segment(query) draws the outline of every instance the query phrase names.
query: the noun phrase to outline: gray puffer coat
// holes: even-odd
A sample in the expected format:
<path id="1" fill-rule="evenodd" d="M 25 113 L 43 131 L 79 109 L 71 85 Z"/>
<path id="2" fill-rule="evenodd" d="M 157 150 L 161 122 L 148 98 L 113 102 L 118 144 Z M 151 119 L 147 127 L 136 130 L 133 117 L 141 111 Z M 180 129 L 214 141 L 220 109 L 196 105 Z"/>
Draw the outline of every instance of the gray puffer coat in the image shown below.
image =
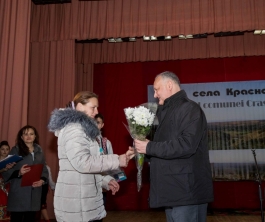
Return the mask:
<path id="1" fill-rule="evenodd" d="M 78 222 L 98 220 L 106 216 L 106 212 L 104 208 L 102 194 L 102 188 L 109 190 L 108 184 L 112 177 L 103 175 L 103 172 L 111 170 L 115 170 L 119 168 L 119 162 L 118 155 L 113 154 L 109 155 L 101 155 L 100 153 L 99 146 L 95 139 L 99 135 L 99 131 L 94 120 L 87 116 L 81 112 L 68 108 L 53 111 L 48 127 L 50 131 L 54 132 L 58 139 L 59 173 L 56 186 L 54 200 L 55 215 L 58 222 Z"/>

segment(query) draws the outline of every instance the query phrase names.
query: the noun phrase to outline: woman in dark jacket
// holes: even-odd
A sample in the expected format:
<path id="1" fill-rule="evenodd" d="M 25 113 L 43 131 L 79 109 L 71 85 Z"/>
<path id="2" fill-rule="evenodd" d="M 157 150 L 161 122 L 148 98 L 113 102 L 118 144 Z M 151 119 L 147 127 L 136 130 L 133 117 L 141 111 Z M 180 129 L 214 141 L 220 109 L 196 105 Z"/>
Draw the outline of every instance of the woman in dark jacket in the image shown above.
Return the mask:
<path id="1" fill-rule="evenodd" d="M 40 210 L 41 202 L 41 196 L 42 186 L 46 181 L 48 177 L 48 173 L 47 169 L 45 165 L 45 160 L 44 155 L 41 148 L 38 143 L 38 134 L 36 129 L 32 126 L 27 125 L 18 131 L 16 142 L 17 142 L 16 146 L 11 149 L 10 155 L 18 155 L 24 158 L 19 162 L 11 169 L 2 174 L 5 180 L 10 182 L 10 189 L 8 197 L 8 202 L 7 209 L 11 214 L 11 222 L 34 222 L 36 212 Z M 27 186 L 21 187 L 21 182 L 23 175 L 30 171 L 30 165 L 34 165 L 36 164 L 43 164 L 43 169 L 42 174 L 40 179 L 32 184 L 32 186 Z"/>

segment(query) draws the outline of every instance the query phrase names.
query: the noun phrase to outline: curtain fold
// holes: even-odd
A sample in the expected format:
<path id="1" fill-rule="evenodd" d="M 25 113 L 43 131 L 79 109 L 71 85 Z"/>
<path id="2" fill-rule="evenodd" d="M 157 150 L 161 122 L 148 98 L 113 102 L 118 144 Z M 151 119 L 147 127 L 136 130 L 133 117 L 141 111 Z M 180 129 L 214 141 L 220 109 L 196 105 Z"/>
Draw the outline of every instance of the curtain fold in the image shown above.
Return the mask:
<path id="1" fill-rule="evenodd" d="M 104 1 L 84 1 L 72 0 L 72 3 L 64 4 L 38 5 L 33 5 L 32 16 L 31 37 L 31 41 L 44 41 L 74 39 L 87 39 L 117 37 L 138 37 L 146 35 L 163 36 L 168 35 L 175 36 L 183 34 L 215 33 L 225 31 L 242 31 L 260 29 L 265 28 L 265 2 L 262 0 L 216 0 L 166 0 L 162 1 L 158 0 L 126 0 Z"/>
<path id="2" fill-rule="evenodd" d="M 7 140 L 11 146 L 15 146 L 15 141 L 16 135 L 20 128 L 24 126 L 27 122 L 28 106 L 28 76 L 30 29 L 31 0 L 9 0 L 7 1 L 0 1 L 0 108 L 0 124 L 1 128 L 0 135 L 0 140 Z"/>
<path id="3" fill-rule="evenodd" d="M 74 97 L 75 79 L 75 74 L 74 51 L 75 44 L 73 40 L 68 40 L 64 41 L 58 41 L 35 43 L 31 43 L 30 67 L 29 86 L 29 110 L 28 123 L 36 127 L 40 136 L 40 144 L 43 149 L 44 150 L 47 164 L 51 167 L 51 170 L 54 180 L 56 180 L 58 171 L 57 146 L 57 139 L 53 133 L 48 132 L 47 127 L 51 112 L 56 108 L 64 108 L 66 104 Z M 54 218 L 53 202 L 51 194 L 49 194 L 48 203 L 47 205 L 51 218 Z"/>
<path id="4" fill-rule="evenodd" d="M 80 61 L 84 59 L 83 52 L 84 54 L 84 49 L 82 44 L 75 44 L 75 62 L 76 60 L 75 67 L 75 74 L 76 79 L 75 84 L 75 94 L 81 91 L 93 91 L 93 80 L 94 64 L 89 64 L 83 61 Z M 78 49 L 78 50 L 76 49 L 77 47 Z M 78 64 L 77 62 L 78 60 Z"/>
<path id="5" fill-rule="evenodd" d="M 65 41 L 59 41 L 36 43 L 31 43 L 31 53 L 30 60 L 31 58 L 29 85 L 29 113 L 28 122 L 36 127 L 43 138 L 40 137 L 41 145 L 51 153 L 57 153 L 56 144 L 51 143 L 54 138 L 53 134 L 48 132 L 47 127 L 51 112 L 56 108 L 62 108 L 74 97 L 75 79 L 74 48 L 74 41 L 70 40 Z"/>
<path id="6" fill-rule="evenodd" d="M 93 70 L 94 64 L 76 64 L 76 75 L 75 90 L 75 94 L 76 94 L 81 91 L 93 91 Z"/>
<path id="7" fill-rule="evenodd" d="M 111 43 L 105 41 L 101 44 L 98 43 L 76 44 L 76 63 L 79 64 L 104 63 L 117 63 L 145 61 L 161 61 L 185 59 L 217 58 L 231 57 L 246 56 L 265 55 L 265 35 L 253 35 L 253 33 L 245 33 L 244 35 L 227 37 L 215 37 L 210 34 L 207 38 L 182 40 L 175 38 L 170 41 L 144 41 L 140 38 L 135 42 Z"/>

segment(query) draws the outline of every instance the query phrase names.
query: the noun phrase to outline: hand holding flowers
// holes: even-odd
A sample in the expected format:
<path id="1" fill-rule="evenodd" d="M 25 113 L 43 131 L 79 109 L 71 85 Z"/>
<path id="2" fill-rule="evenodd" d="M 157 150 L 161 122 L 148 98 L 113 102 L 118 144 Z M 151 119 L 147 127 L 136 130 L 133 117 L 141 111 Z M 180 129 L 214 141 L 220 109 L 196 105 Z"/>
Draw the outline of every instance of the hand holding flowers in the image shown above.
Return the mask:
<path id="1" fill-rule="evenodd" d="M 146 103 L 134 108 L 128 108 L 124 109 L 126 117 L 128 123 L 128 127 L 126 126 L 127 130 L 129 131 L 131 136 L 137 144 L 138 149 L 136 149 L 135 154 L 136 166 L 138 170 L 137 177 L 137 184 L 138 192 L 140 191 L 142 184 L 142 174 L 141 172 L 143 167 L 144 161 L 144 155 L 146 152 L 146 146 L 148 142 L 148 140 L 146 140 L 146 136 L 150 133 L 155 117 L 156 110 L 157 108 L 157 104 L 153 103 Z M 130 155 L 130 158 L 133 157 L 132 148 L 130 147 L 126 154 Z M 140 144 L 145 144 L 141 147 Z"/>
<path id="2" fill-rule="evenodd" d="M 135 139 L 134 141 L 135 149 L 136 149 L 138 153 L 145 154 L 146 154 L 146 147 L 149 141 L 150 140 L 145 139 L 147 140 L 142 141 Z"/>

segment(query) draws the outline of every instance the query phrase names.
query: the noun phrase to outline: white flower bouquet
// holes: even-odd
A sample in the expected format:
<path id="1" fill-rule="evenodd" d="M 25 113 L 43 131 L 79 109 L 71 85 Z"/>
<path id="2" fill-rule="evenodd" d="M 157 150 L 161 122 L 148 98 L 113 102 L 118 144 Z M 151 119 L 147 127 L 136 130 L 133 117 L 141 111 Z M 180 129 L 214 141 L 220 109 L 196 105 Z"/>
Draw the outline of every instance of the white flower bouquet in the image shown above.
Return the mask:
<path id="1" fill-rule="evenodd" d="M 124 110 L 128 124 L 128 128 L 126 125 L 126 127 L 130 134 L 133 139 L 144 140 L 146 139 L 146 137 L 150 132 L 155 119 L 155 115 L 157 108 L 157 104 L 155 103 L 146 103 L 141 105 L 134 108 L 125 108 Z M 139 154 L 141 153 L 136 152 L 135 159 L 138 172 L 137 175 L 137 186 L 138 192 L 139 192 L 142 186 L 142 172 L 144 161 L 144 154 Z"/>

